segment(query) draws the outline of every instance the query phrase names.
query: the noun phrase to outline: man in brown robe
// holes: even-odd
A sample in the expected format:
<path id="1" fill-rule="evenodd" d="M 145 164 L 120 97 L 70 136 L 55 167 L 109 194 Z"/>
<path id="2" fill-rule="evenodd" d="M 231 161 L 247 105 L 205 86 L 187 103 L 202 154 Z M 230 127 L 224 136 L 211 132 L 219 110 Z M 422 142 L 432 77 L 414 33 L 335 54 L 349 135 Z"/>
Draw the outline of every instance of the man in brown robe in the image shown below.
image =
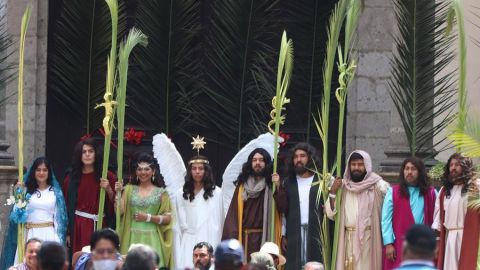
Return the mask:
<path id="1" fill-rule="evenodd" d="M 250 259 L 250 254 L 259 251 L 262 244 L 268 241 L 269 232 L 268 232 L 271 207 L 272 201 L 272 186 L 270 166 L 271 164 L 271 158 L 268 152 L 262 148 L 256 148 L 250 154 L 246 163 L 243 164 L 242 171 L 235 182 L 236 188 L 225 219 L 222 240 L 236 238 L 243 246 L 246 254 L 245 258 Z"/>
<path id="2" fill-rule="evenodd" d="M 475 175 L 472 160 L 460 154 L 454 153 L 449 159 L 444 169 L 443 184 L 436 201 L 434 222 L 431 227 L 438 231 L 440 236 L 438 248 L 437 267 L 441 270 L 454 270 L 458 269 L 465 270 L 472 270 L 477 269 L 477 258 L 479 245 L 480 229 L 480 210 L 468 207 L 469 196 L 468 191 L 471 190 L 478 193 L 478 180 L 474 178 Z"/>

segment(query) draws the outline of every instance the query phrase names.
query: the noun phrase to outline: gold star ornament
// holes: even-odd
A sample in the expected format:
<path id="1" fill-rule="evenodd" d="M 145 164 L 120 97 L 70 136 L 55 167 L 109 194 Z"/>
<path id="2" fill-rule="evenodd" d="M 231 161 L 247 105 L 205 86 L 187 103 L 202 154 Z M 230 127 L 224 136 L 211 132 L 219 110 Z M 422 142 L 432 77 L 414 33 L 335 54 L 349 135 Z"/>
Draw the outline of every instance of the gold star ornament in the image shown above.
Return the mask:
<path id="1" fill-rule="evenodd" d="M 193 147 L 191 148 L 197 150 L 197 155 L 199 155 L 199 153 L 200 149 L 204 149 L 204 147 L 206 143 L 204 140 L 204 137 L 200 137 L 198 134 L 197 137 L 192 137 L 193 141 L 191 143 Z"/>

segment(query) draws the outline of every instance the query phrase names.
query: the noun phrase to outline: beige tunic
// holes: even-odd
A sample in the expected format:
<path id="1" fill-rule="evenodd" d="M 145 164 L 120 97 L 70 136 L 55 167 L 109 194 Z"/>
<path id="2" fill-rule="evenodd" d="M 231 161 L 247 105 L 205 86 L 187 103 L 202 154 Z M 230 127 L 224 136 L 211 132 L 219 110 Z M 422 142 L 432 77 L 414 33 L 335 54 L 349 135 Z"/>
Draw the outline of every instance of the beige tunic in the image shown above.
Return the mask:
<path id="1" fill-rule="evenodd" d="M 455 185 L 451 190 L 451 196 L 444 198 L 445 218 L 444 224 L 446 231 L 444 265 L 443 269 L 454 270 L 458 270 L 458 263 L 460 255 L 463 233 L 464 220 L 467 209 L 467 197 L 465 193 L 463 197 L 461 191 L 464 185 Z M 441 226 L 440 221 L 440 196 L 438 196 L 435 204 L 434 221 L 432 225 L 432 229 L 440 230 Z"/>
<path id="2" fill-rule="evenodd" d="M 344 262 L 348 260 L 354 265 L 353 269 L 358 270 L 372 270 L 371 261 L 371 255 L 372 249 L 368 248 L 362 248 L 359 255 L 359 258 L 354 258 L 353 251 L 353 242 L 356 238 L 357 231 L 351 228 L 356 228 L 358 213 L 358 197 L 357 193 L 353 193 L 345 189 L 342 191 L 345 192 L 345 202 L 344 200 L 345 208 L 345 224 L 344 228 L 345 232 L 345 245 L 346 249 Z M 362 240 L 361 246 L 368 246 L 368 244 L 371 240 L 371 219 L 369 219 L 367 224 L 367 228 L 364 233 L 364 236 Z M 331 219 L 334 220 L 336 209 L 331 209 L 330 204 L 328 202 L 326 209 L 327 216 Z M 344 269 L 342 266 L 340 269 Z"/>

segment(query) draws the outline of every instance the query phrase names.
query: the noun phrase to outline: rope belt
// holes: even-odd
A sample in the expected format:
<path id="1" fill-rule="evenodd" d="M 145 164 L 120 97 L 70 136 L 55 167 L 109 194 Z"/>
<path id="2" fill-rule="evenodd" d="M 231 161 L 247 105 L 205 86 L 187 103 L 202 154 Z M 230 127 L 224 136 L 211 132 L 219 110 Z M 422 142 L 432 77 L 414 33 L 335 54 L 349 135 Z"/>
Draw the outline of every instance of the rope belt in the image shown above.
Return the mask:
<path id="1" fill-rule="evenodd" d="M 351 232 L 356 231 L 356 227 L 352 226 L 350 226 L 352 227 L 349 226 L 345 227 L 345 230 L 349 232 Z M 366 225 L 365 230 L 371 230 L 371 226 L 367 226 Z"/>
<path id="2" fill-rule="evenodd" d="M 77 210 L 75 210 L 75 215 L 76 215 L 89 219 L 93 220 L 93 230 L 94 232 L 96 228 L 96 224 L 98 221 L 98 215 L 88 213 Z M 105 214 L 102 216 L 105 217 Z"/>
<path id="3" fill-rule="evenodd" d="M 40 223 L 26 223 L 26 227 L 27 231 L 28 229 L 37 228 L 43 228 L 52 227 L 54 226 L 54 222 L 44 222 Z"/>
<path id="4" fill-rule="evenodd" d="M 465 229 L 462 227 L 457 227 L 455 228 L 444 228 L 448 231 L 452 231 L 461 230 Z"/>
<path id="5" fill-rule="evenodd" d="M 245 243 L 244 247 L 245 253 L 245 264 L 248 257 L 248 244 L 249 234 L 256 233 L 262 233 L 263 231 L 263 229 L 259 228 L 246 228 L 243 230 L 245 234 Z"/>

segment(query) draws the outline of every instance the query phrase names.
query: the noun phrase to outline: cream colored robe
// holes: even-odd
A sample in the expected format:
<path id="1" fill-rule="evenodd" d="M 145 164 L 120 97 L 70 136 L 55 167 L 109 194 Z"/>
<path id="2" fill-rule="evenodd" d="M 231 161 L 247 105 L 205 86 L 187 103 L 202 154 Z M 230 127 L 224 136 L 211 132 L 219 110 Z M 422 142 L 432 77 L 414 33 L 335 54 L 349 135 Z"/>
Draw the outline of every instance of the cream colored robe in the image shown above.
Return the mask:
<path id="1" fill-rule="evenodd" d="M 337 251 L 337 255 L 336 270 L 346 270 L 345 263 L 348 258 L 353 257 L 354 270 L 361 270 L 382 269 L 382 247 L 381 224 L 381 211 L 384 197 L 389 184 L 381 179 L 376 185 L 375 190 L 375 197 L 373 205 L 372 215 L 366 224 L 371 228 L 365 230 L 358 257 L 353 256 L 353 242 L 356 238 L 356 231 L 351 232 L 347 232 L 347 227 L 356 227 L 358 212 L 358 208 L 363 206 L 358 206 L 358 194 L 347 190 L 344 188 L 342 194 L 340 215 L 340 228 Z M 326 214 L 330 219 L 334 220 L 337 213 L 336 209 L 332 209 L 330 203 L 325 203 Z"/>

